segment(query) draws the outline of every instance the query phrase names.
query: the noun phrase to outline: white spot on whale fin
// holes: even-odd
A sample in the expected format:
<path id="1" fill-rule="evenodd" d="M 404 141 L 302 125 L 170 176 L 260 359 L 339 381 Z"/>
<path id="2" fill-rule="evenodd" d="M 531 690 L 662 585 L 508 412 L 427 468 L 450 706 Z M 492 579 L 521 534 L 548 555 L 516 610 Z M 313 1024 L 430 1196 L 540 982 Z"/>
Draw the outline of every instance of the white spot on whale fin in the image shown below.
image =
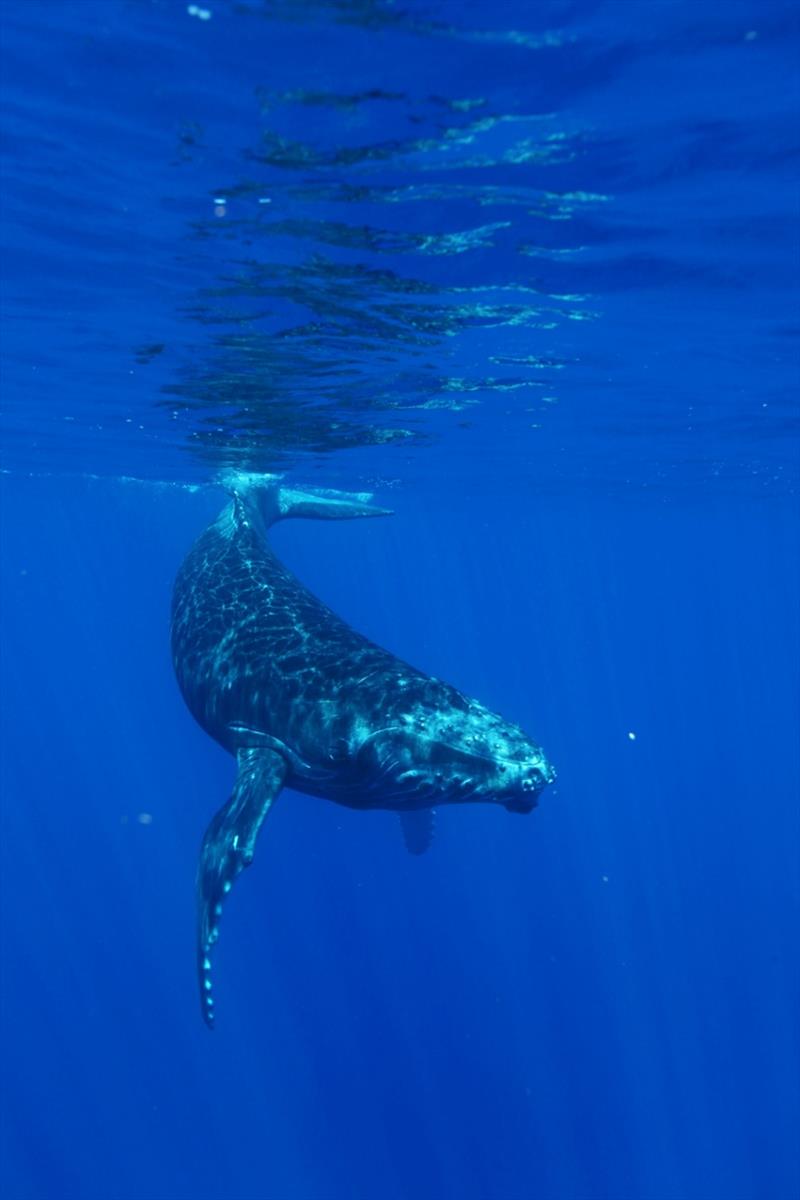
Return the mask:
<path id="1" fill-rule="evenodd" d="M 222 903 L 240 872 L 252 862 L 258 832 L 286 777 L 288 766 L 280 754 L 270 748 L 240 749 L 237 755 L 238 773 L 231 797 L 217 813 L 208 828 L 203 841 L 197 877 L 198 925 L 197 956 L 201 1004 L 204 1019 L 211 1028 L 214 1022 L 214 1003 L 211 974 L 211 951 L 218 938 Z"/>
<path id="2" fill-rule="evenodd" d="M 409 852 L 414 855 L 420 855 L 428 849 L 432 842 L 435 830 L 435 812 L 434 808 L 403 811 L 398 813 L 405 844 Z"/>

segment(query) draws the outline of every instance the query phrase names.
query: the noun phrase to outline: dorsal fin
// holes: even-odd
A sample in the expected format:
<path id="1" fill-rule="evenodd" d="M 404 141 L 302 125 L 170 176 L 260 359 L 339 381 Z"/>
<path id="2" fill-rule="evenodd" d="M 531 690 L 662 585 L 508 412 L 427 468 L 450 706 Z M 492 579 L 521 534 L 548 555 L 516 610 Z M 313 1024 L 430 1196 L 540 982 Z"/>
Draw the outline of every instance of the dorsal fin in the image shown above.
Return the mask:
<path id="1" fill-rule="evenodd" d="M 227 475 L 222 481 L 227 490 L 246 507 L 257 511 L 266 528 L 283 519 L 293 517 L 303 517 L 317 519 L 341 519 L 391 515 L 391 511 L 372 504 L 372 493 L 354 493 L 313 487 L 300 489 L 285 485 L 278 476 L 238 473 Z"/>
<path id="2" fill-rule="evenodd" d="M 398 814 L 406 847 L 411 854 L 420 855 L 428 849 L 432 842 L 435 830 L 435 812 L 434 808 L 400 811 Z"/>

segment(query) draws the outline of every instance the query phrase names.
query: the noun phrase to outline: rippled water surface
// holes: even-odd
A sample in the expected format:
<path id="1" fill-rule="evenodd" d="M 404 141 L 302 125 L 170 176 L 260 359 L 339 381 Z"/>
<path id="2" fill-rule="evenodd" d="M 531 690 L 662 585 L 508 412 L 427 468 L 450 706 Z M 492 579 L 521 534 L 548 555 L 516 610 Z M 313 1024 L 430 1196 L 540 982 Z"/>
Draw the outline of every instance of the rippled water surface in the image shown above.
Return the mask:
<path id="1" fill-rule="evenodd" d="M 771 495 L 796 488 L 793 332 L 796 321 L 796 15 L 791 4 L 600 3 L 478 4 L 224 0 L 208 7 L 145 0 L 51 3 L 4 5 L 6 64 L 5 256 L 6 396 L 12 469 L 60 471 L 66 455 L 74 470 L 203 481 L 222 465 L 262 469 L 300 463 L 351 476 L 353 467 L 329 452 L 381 446 L 357 464 L 384 478 L 501 473 L 541 487 L 744 488 Z"/>

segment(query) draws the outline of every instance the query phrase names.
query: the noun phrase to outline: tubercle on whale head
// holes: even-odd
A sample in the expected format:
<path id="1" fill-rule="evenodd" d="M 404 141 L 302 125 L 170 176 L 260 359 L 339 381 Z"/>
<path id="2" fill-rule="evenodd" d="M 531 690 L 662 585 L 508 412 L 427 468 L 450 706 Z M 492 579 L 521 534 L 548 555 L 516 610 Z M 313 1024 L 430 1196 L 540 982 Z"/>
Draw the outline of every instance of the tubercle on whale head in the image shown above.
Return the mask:
<path id="1" fill-rule="evenodd" d="M 538 804 L 538 796 L 544 788 L 555 781 L 557 773 L 541 752 L 539 762 L 528 764 L 518 777 L 518 785 L 510 796 L 507 791 L 498 794 L 497 799 L 509 813 L 530 813 Z"/>
<path id="2" fill-rule="evenodd" d="M 555 772 L 541 748 L 522 731 L 474 701 L 464 700 L 464 705 L 445 710 L 417 706 L 392 726 L 374 732 L 362 745 L 358 758 L 374 773 L 382 788 L 387 807 L 467 802 L 499 803 L 510 812 L 528 813 L 537 805 L 540 792 L 555 779 Z"/>

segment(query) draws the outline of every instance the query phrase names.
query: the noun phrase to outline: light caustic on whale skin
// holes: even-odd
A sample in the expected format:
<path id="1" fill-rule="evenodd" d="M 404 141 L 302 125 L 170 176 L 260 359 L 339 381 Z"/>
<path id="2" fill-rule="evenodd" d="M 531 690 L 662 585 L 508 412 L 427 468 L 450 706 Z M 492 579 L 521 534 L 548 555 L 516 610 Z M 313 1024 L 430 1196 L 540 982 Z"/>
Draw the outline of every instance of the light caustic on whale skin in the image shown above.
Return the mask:
<path id="1" fill-rule="evenodd" d="M 178 573 L 173 594 L 172 647 L 174 668 L 185 702 L 204 730 L 237 758 L 237 775 L 232 794 L 213 819 L 204 837 L 198 870 L 198 961 L 203 1015 L 210 1026 L 214 1018 L 210 950 L 217 939 L 223 900 L 240 871 L 252 861 L 257 834 L 276 796 L 284 785 L 354 808 L 397 810 L 408 849 L 419 854 L 431 843 L 434 806 L 477 801 L 497 802 L 512 812 L 531 812 L 542 789 L 556 777 L 542 750 L 519 729 L 444 682 L 421 673 L 356 632 L 314 596 L 279 560 L 268 543 L 267 530 L 283 517 L 336 518 L 389 515 L 371 504 L 371 496 L 319 490 L 301 491 L 282 485 L 278 477 L 237 475 L 224 480 L 233 499 L 194 544 Z"/>

